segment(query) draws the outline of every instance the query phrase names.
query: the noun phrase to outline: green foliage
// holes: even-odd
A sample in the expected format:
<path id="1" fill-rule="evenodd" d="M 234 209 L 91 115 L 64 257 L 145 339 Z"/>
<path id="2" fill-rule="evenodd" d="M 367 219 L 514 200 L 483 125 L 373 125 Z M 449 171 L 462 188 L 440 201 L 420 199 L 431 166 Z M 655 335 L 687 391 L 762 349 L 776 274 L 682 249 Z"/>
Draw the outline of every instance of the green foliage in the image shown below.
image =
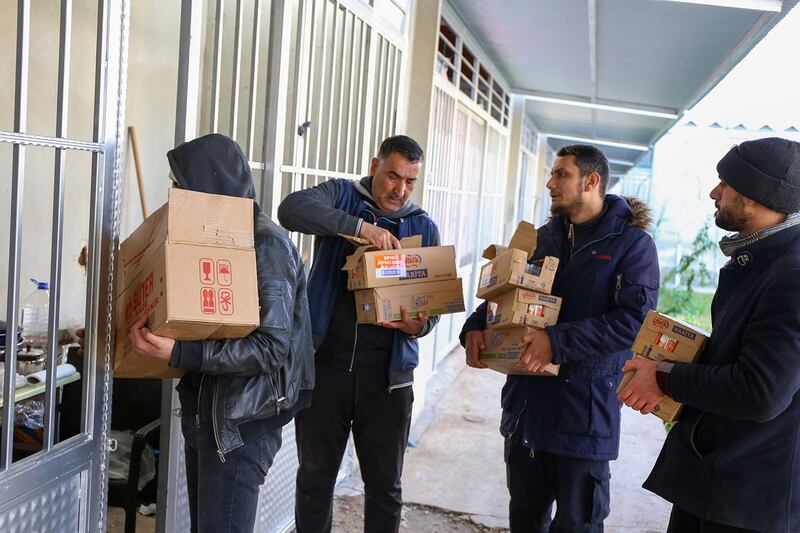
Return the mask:
<path id="1" fill-rule="evenodd" d="M 711 327 L 710 310 L 711 294 L 696 293 L 695 287 L 710 287 L 712 280 L 712 275 L 705 262 L 704 257 L 718 245 L 712 238 L 709 231 L 712 221 L 709 217 L 693 239 L 689 252 L 682 256 L 677 267 L 672 269 L 665 274 L 659 294 L 659 311 L 675 317 L 710 331 Z M 675 287 L 666 287 L 667 283 L 677 277 L 680 283 Z"/>
<path id="2" fill-rule="evenodd" d="M 659 292 L 659 298 L 658 307 L 659 311 L 689 323 L 710 332 L 711 328 L 711 315 L 710 311 L 713 295 L 708 293 L 701 293 L 694 291 L 690 294 L 683 288 L 671 288 L 662 286 Z"/>

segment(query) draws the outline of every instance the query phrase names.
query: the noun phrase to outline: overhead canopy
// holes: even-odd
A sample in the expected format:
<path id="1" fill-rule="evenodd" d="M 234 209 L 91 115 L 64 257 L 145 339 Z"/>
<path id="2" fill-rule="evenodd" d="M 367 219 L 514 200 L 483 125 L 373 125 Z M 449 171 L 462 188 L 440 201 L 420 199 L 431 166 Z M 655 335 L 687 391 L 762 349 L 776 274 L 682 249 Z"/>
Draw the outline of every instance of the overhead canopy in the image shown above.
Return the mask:
<path id="1" fill-rule="evenodd" d="M 623 174 L 648 154 L 653 144 L 674 124 L 684 111 L 692 107 L 716 85 L 769 31 L 799 0 L 500 0 L 488 2 L 469 0 L 450 0 L 455 8 L 512 85 L 511 92 L 526 96 L 526 112 L 554 149 L 574 142 L 590 142 L 602 148 L 612 161 L 612 174 Z"/>

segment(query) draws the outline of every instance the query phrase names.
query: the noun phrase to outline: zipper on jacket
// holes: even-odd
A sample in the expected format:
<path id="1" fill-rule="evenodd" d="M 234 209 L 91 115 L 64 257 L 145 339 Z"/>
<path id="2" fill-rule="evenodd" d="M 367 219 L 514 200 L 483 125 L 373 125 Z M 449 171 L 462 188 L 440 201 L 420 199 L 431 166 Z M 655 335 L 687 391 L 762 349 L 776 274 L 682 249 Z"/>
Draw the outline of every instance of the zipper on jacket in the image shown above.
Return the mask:
<path id="1" fill-rule="evenodd" d="M 221 447 L 218 435 L 218 430 L 216 413 L 217 407 L 217 389 L 216 385 L 213 392 L 212 403 L 212 411 L 211 416 L 212 420 L 213 432 L 215 440 L 217 447 L 217 452 L 221 462 L 226 463 L 224 453 L 221 451 Z"/>
<path id="2" fill-rule="evenodd" d="M 390 394 L 393 390 L 410 386 L 414 385 L 413 384 L 413 380 L 408 382 L 392 385 L 390 385 L 387 390 Z"/>
<path id="3" fill-rule="evenodd" d="M 358 323 L 356 322 L 355 326 L 355 330 L 353 346 L 352 350 L 351 359 L 349 370 L 349 372 L 352 372 L 353 370 L 354 363 L 357 343 L 358 329 Z"/>
<path id="4" fill-rule="evenodd" d="M 276 397 L 276 416 L 280 414 L 281 410 L 281 404 L 286 398 L 284 393 L 283 395 L 283 391 L 279 390 L 279 382 L 275 377 L 275 373 L 268 375 L 275 391 Z"/>
<path id="5" fill-rule="evenodd" d="M 195 418 L 196 428 L 200 428 L 200 403 L 203 386 L 205 378 L 205 374 L 202 374 L 200 383 L 198 391 L 197 406 Z"/>

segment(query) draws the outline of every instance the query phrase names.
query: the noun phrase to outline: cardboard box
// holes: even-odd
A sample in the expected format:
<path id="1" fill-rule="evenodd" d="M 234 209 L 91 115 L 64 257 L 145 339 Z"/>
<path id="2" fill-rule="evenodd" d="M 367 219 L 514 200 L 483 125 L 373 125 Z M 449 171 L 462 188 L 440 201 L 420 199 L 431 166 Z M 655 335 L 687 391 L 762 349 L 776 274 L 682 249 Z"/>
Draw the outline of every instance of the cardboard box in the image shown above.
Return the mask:
<path id="1" fill-rule="evenodd" d="M 695 363 L 700 356 L 709 336 L 707 332 L 692 325 L 651 309 L 646 316 L 632 347 L 634 358 L 644 358 L 656 361 L 667 361 L 687 363 Z M 669 397 L 664 397 L 652 412 L 666 422 L 675 421 L 679 416 L 682 404 Z M 617 389 L 618 394 L 629 383 L 636 373 L 632 371 L 625 374 Z"/>
<path id="2" fill-rule="evenodd" d="M 531 224 L 521 220 L 508 246 L 492 245 L 486 248 L 483 253 L 483 257 L 491 261 L 481 268 L 477 297 L 485 299 L 493 298 L 516 287 L 537 291 L 544 294 L 548 294 L 552 291 L 552 287 L 559 262 L 558 258 L 549 256 L 533 263 L 528 263 L 536 248 L 536 228 Z"/>
<path id="3" fill-rule="evenodd" d="M 487 301 L 486 325 L 488 329 L 498 329 L 519 326 L 527 326 L 542 329 L 557 322 L 562 299 L 558 297 L 517 288 L 497 296 Z"/>
<path id="4" fill-rule="evenodd" d="M 651 310 L 647 314 L 631 349 L 636 353 L 653 360 L 664 360 L 693 363 L 700 355 L 710 334 L 694 326 L 666 315 Z"/>
<path id="5" fill-rule="evenodd" d="M 655 407 L 652 413 L 666 422 L 672 422 L 678 419 L 683 404 L 678 402 L 666 395 Z M 635 372 L 631 371 L 624 374 L 623 378 L 620 383 L 617 389 L 618 394 L 625 388 L 635 375 Z M 646 358 L 636 353 L 633 358 Z"/>
<path id="6" fill-rule="evenodd" d="M 399 320 L 401 316 L 400 307 L 405 307 L 409 317 L 416 317 L 422 311 L 430 316 L 461 312 L 465 310 L 461 278 L 456 279 L 419 284 L 406 285 L 360 290 L 355 291 L 357 323 L 372 323 Z"/>
<path id="7" fill-rule="evenodd" d="M 159 378 L 178 377 L 186 371 L 169 368 L 166 363 L 135 354 L 129 339 L 129 328 L 143 316 L 148 316 L 148 325 L 155 334 L 181 340 L 194 340 L 244 337 L 260 324 L 253 230 L 253 200 L 194 192 L 174 188 L 169 191 L 169 201 L 152 215 L 120 246 L 117 287 L 116 340 L 114 363 L 114 377 Z"/>
<path id="8" fill-rule="evenodd" d="M 559 365 L 548 364 L 544 372 L 532 373 L 524 370 L 518 364 L 519 358 L 522 354 L 523 350 L 520 344 L 524 335 L 534 329 L 526 327 L 516 327 L 507 329 L 489 329 L 483 331 L 485 348 L 480 355 L 480 360 L 491 369 L 504 374 L 519 375 L 530 375 L 553 376 L 558 375 Z"/>
<path id="9" fill-rule="evenodd" d="M 421 235 L 400 240 L 402 249 L 396 250 L 382 250 L 373 245 L 359 246 L 352 255 L 347 257 L 343 270 L 348 272 L 348 290 L 354 290 L 413 284 L 456 279 L 457 275 L 454 246 L 421 247 Z"/>

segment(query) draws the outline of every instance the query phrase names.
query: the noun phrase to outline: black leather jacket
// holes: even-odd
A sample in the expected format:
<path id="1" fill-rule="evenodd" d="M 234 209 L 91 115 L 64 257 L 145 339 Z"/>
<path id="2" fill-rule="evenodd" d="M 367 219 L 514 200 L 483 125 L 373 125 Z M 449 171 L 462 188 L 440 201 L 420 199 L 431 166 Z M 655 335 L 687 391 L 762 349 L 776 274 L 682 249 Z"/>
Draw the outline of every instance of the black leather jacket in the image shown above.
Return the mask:
<path id="1" fill-rule="evenodd" d="M 307 406 L 314 383 L 314 354 L 306 288 L 306 277 L 302 258 L 284 231 L 269 219 L 256 204 L 254 218 L 254 234 L 260 313 L 260 326 L 244 338 L 196 341 L 176 341 L 170 365 L 203 373 L 198 398 L 212 393 L 211 413 L 200 412 L 200 416 L 211 416 L 218 450 L 220 457 L 243 444 L 238 428 L 240 424 L 295 412 Z M 188 189 L 234 196 L 252 197 L 252 182 L 246 160 L 238 146 L 225 136 L 209 135 L 182 145 L 169 153 L 170 163 L 178 183 Z M 204 158 L 212 161 L 214 168 L 195 168 Z M 200 144 L 200 150 L 182 150 L 193 143 Z M 189 175 L 203 177 L 193 180 Z M 286 422 L 292 417 L 283 416 Z M 202 146 L 204 141 L 212 146 Z M 222 170 L 218 161 L 224 162 Z"/>

